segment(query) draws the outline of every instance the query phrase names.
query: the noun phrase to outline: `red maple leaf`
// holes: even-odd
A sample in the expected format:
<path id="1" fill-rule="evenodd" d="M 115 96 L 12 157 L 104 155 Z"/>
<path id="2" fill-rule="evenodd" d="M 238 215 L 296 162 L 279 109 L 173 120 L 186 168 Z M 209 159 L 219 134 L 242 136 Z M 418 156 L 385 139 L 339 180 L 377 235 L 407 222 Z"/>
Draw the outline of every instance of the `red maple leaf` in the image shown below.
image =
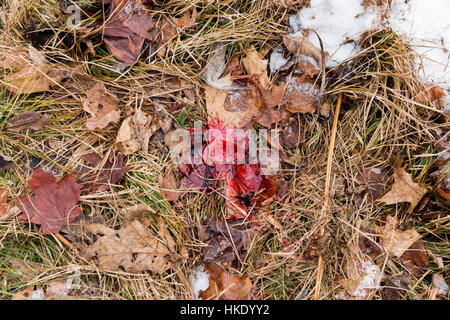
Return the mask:
<path id="1" fill-rule="evenodd" d="M 29 187 L 32 189 L 35 195 L 32 197 L 27 195 L 18 197 L 17 202 L 19 209 L 24 213 L 18 217 L 23 220 L 28 220 L 33 223 L 42 225 L 42 234 L 46 234 L 57 233 L 61 227 L 66 225 L 75 220 L 75 218 L 81 214 L 81 208 L 77 206 L 80 195 L 81 186 L 77 184 L 74 176 L 70 174 L 65 175 L 60 181 L 58 186 L 53 175 L 40 169 L 33 172 L 33 176 L 28 182 Z"/>

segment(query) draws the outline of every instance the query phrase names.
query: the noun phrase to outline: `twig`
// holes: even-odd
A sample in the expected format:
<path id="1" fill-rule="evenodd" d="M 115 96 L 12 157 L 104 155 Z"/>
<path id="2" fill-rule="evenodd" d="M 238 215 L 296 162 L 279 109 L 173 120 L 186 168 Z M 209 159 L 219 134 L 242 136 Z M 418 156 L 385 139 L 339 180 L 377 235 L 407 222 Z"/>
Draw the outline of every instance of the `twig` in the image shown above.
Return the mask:
<path id="1" fill-rule="evenodd" d="M 54 236 L 70 249 L 73 249 L 73 245 L 59 233 L 55 233 L 57 234 L 54 234 Z"/>
<path id="2" fill-rule="evenodd" d="M 325 233 L 325 228 L 328 221 L 329 214 L 328 210 L 329 200 L 329 193 L 331 178 L 331 172 L 334 150 L 336 133 L 337 129 L 337 125 L 340 108 L 342 100 L 342 93 L 339 93 L 338 96 L 331 134 L 328 152 L 327 164 L 326 177 L 324 191 L 324 202 L 321 214 L 322 218 L 325 218 L 326 220 L 320 232 L 320 237 L 323 237 Z M 320 290 L 323 272 L 323 257 L 320 253 L 319 257 L 317 270 L 315 292 L 314 297 L 315 301 L 319 299 Z"/>

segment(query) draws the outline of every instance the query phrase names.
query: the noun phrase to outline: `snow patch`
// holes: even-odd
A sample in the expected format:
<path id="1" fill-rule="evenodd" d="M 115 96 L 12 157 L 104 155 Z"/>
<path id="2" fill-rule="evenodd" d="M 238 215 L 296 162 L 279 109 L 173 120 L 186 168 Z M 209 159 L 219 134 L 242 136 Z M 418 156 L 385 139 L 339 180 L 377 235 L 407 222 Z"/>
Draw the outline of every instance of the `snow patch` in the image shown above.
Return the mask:
<path id="1" fill-rule="evenodd" d="M 283 57 L 283 53 L 285 51 L 279 47 L 277 47 L 277 48 L 273 50 L 270 57 L 270 61 L 269 65 L 271 73 L 274 73 L 286 64 L 289 60 L 289 59 Z"/>
<path id="2" fill-rule="evenodd" d="M 198 294 L 202 291 L 206 290 L 209 286 L 209 276 L 210 276 L 208 272 L 204 270 L 204 266 L 205 265 L 201 264 L 194 269 L 190 276 L 189 281 L 196 299 L 201 299 Z"/>
<path id="3" fill-rule="evenodd" d="M 376 6 L 365 9 L 361 4 L 361 0 L 311 0 L 310 4 L 311 8 L 305 8 L 288 19 L 293 32 L 291 36 L 303 37 L 303 31 L 310 29 L 318 33 L 322 40 L 324 46 L 324 50 L 330 54 L 330 58 L 327 63 L 327 67 L 332 67 L 342 62 L 353 55 L 358 51 L 356 44 L 352 41 L 357 39 L 365 32 L 380 24 L 381 15 L 378 11 Z M 309 32 L 308 39 L 318 48 L 320 48 L 320 43 L 317 35 L 313 32 Z"/>

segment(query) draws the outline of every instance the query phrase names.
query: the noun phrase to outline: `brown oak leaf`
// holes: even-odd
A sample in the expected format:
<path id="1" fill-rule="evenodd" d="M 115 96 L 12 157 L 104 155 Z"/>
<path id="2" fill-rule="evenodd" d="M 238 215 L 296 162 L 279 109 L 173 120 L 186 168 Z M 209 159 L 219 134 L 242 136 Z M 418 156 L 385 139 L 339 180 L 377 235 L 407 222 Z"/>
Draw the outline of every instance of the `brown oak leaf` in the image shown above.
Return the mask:
<path id="1" fill-rule="evenodd" d="M 395 182 L 391 189 L 385 195 L 381 197 L 378 201 L 383 202 L 387 204 L 395 204 L 401 202 L 409 202 L 410 204 L 409 212 L 412 212 L 422 198 L 427 192 L 427 188 L 424 187 L 418 184 L 413 181 L 411 175 L 406 172 L 403 168 L 399 167 L 394 167 L 394 180 Z"/>
<path id="2" fill-rule="evenodd" d="M 73 221 L 81 214 L 81 208 L 77 206 L 80 195 L 81 186 L 77 184 L 74 176 L 70 174 L 65 175 L 61 180 L 58 185 L 53 175 L 41 169 L 35 170 L 32 177 L 28 182 L 29 187 L 33 190 L 35 196 L 21 196 L 17 198 L 17 204 L 19 209 L 24 213 L 18 217 L 23 220 L 28 220 L 33 223 L 38 224 L 42 226 L 42 234 L 46 234 L 55 233 L 59 231 L 61 227 L 67 225 Z"/>
<path id="3" fill-rule="evenodd" d="M 87 226 L 87 230 L 97 235 L 97 239 L 95 243 L 82 251 L 82 256 L 89 260 L 93 261 L 103 270 L 116 271 L 122 268 L 127 272 L 138 273 L 145 271 L 150 271 L 156 274 L 161 274 L 174 267 L 175 263 L 186 258 L 181 254 L 177 254 L 174 242 L 168 231 L 164 221 L 160 219 L 158 225 L 158 236 L 154 235 L 141 221 L 135 220 L 122 227 L 118 230 L 115 230 L 100 224 L 91 224 Z"/>
<path id="4" fill-rule="evenodd" d="M 132 168 L 123 165 L 123 154 L 120 152 L 112 152 L 106 161 L 102 161 L 102 159 L 97 153 L 91 153 L 84 156 L 83 160 L 89 164 L 94 170 L 90 171 L 83 179 L 84 183 L 83 189 L 88 193 L 95 193 L 105 191 L 118 182 L 126 172 Z"/>
<path id="5" fill-rule="evenodd" d="M 386 216 L 386 222 L 384 226 L 376 226 L 377 231 L 381 236 L 380 244 L 383 249 L 390 254 L 396 257 L 401 257 L 414 243 L 420 239 L 419 233 L 414 229 L 410 229 L 402 231 L 397 228 L 397 219 L 392 216 Z"/>
<path id="6" fill-rule="evenodd" d="M 23 111 L 12 117 L 6 124 L 7 128 L 12 131 L 18 132 L 24 129 L 28 129 L 37 130 L 41 129 L 48 123 L 51 118 L 51 115 L 42 115 L 34 111 Z"/>
<path id="7" fill-rule="evenodd" d="M 87 97 L 81 99 L 83 105 L 83 109 L 92 116 L 86 122 L 86 126 L 89 130 L 93 130 L 97 128 L 102 129 L 112 122 L 117 123 L 120 118 L 120 110 L 118 110 L 118 98 L 113 94 L 107 91 L 107 90 L 103 83 L 98 82 L 86 93 Z"/>

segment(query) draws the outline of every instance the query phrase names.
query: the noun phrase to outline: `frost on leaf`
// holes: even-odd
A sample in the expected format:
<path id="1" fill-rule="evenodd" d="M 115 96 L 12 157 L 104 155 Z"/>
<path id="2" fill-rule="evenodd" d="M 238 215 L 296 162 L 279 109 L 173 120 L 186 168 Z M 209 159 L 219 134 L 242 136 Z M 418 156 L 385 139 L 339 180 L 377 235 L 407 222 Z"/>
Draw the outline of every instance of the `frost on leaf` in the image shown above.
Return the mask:
<path id="1" fill-rule="evenodd" d="M 67 225 L 73 221 L 81 214 L 81 208 L 76 205 L 79 199 L 81 186 L 77 184 L 74 176 L 70 174 L 65 175 L 61 180 L 58 186 L 53 175 L 48 173 L 41 169 L 35 170 L 32 177 L 28 182 L 28 184 L 35 194 L 33 197 L 29 196 L 22 196 L 18 197 L 17 202 L 18 207 L 24 213 L 18 217 L 23 220 L 28 220 L 33 223 L 42 225 L 42 234 L 46 234 L 55 233 L 59 231 L 61 227 Z"/>

